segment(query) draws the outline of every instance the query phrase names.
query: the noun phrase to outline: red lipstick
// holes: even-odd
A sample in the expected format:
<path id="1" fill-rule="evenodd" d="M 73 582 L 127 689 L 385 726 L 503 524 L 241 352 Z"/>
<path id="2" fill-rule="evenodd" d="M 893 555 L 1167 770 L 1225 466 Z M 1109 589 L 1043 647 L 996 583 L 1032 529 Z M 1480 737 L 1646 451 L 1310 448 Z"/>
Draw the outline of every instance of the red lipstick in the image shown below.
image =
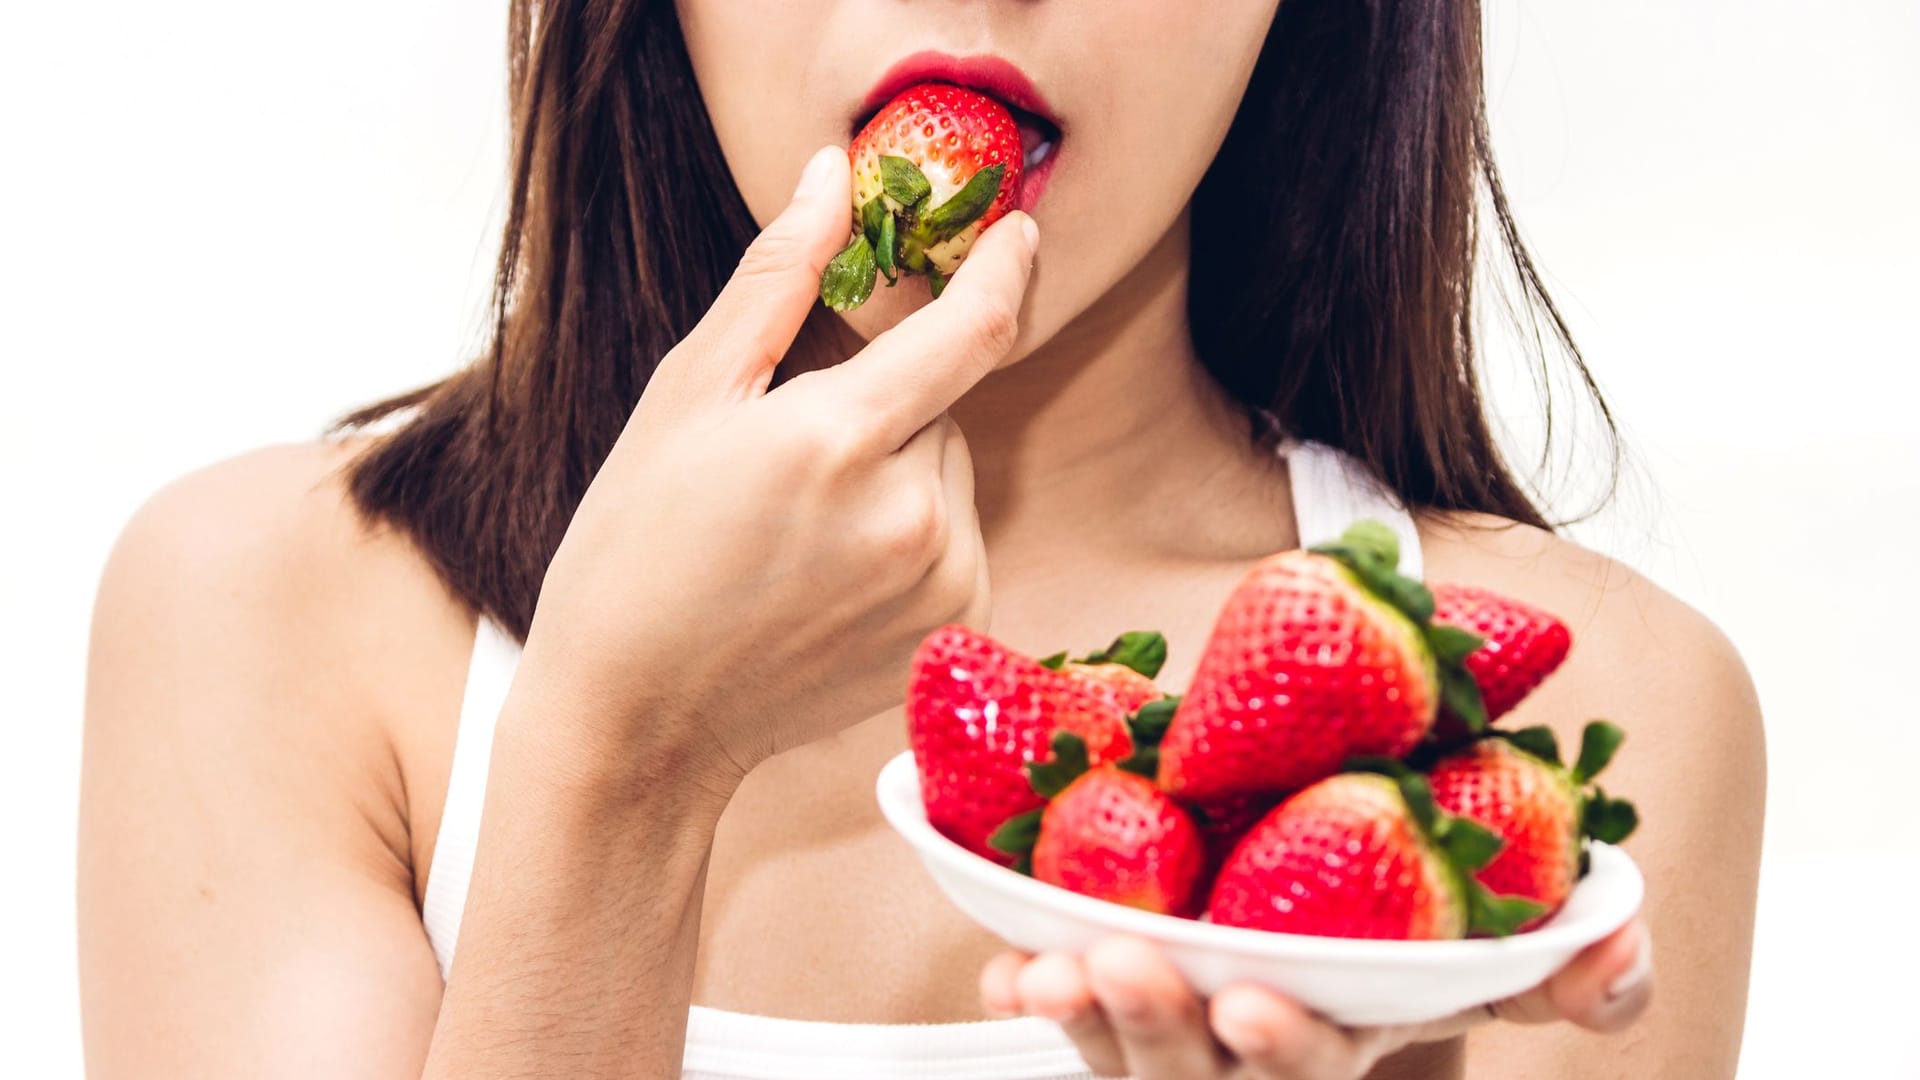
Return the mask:
<path id="1" fill-rule="evenodd" d="M 871 115 L 894 96 L 911 86 L 926 82 L 946 82 L 971 88 L 992 96 L 1013 107 L 1039 116 L 1058 127 L 1058 122 L 1045 98 L 1018 66 L 998 56 L 988 55 L 957 57 L 935 51 L 923 51 L 903 58 L 886 71 L 868 94 L 862 106 L 863 115 Z"/>

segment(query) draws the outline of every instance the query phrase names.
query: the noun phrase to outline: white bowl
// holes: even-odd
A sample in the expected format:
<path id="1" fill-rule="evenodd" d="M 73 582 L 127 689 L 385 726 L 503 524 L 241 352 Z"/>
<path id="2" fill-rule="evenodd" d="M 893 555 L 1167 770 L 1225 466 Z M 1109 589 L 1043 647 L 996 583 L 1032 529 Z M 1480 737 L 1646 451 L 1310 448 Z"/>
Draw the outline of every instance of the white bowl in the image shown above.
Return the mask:
<path id="1" fill-rule="evenodd" d="M 1137 935 L 1158 945 L 1201 995 L 1212 994 L 1234 982 L 1248 981 L 1269 986 L 1336 1022 L 1353 1026 L 1418 1023 L 1505 998 L 1537 985 L 1583 949 L 1626 923 L 1640 907 L 1645 883 L 1632 860 L 1614 846 L 1592 844 L 1591 869 L 1560 912 L 1542 927 L 1507 938 L 1448 941 L 1378 941 L 1295 935 L 1231 927 L 1151 913 L 1083 896 L 1009 870 L 970 852 L 941 835 L 926 820 L 912 753 L 901 753 L 880 771 L 876 791 L 885 818 L 912 846 L 943 892 L 967 915 L 1014 946 L 1029 951 L 1083 952 L 1099 938 L 1118 933 Z"/>

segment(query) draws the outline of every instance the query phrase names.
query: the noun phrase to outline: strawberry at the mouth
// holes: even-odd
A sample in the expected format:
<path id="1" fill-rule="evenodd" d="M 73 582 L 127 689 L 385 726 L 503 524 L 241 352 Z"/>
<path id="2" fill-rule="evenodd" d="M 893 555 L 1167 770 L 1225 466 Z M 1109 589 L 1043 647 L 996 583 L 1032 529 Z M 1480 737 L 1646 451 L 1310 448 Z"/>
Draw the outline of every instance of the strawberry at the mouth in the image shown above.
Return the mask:
<path id="1" fill-rule="evenodd" d="M 882 106 L 854 138 L 849 149 L 853 175 L 853 240 L 828 266 L 820 284 L 822 300 L 838 312 L 864 304 L 880 276 L 891 286 L 903 274 L 927 275 L 935 297 L 982 231 L 1017 205 L 1028 152 L 1044 161 L 1048 150 L 1045 132 L 1035 123 L 1032 146 L 1006 105 L 971 88 L 926 82 L 907 89 Z"/>

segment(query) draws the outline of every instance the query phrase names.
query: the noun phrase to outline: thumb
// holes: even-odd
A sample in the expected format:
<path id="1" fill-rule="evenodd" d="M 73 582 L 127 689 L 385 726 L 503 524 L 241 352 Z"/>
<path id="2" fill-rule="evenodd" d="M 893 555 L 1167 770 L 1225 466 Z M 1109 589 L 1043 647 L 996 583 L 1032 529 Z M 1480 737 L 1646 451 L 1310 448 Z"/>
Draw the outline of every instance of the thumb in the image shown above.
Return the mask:
<path id="1" fill-rule="evenodd" d="M 676 384 L 676 395 L 709 400 L 741 400 L 762 395 L 818 296 L 823 269 L 852 233 L 850 163 L 845 149 L 827 145 L 808 160 L 789 205 L 751 242 L 727 284 L 692 332 L 663 359 L 655 377 Z"/>
<path id="2" fill-rule="evenodd" d="M 1565 1019 L 1590 1030 L 1605 1032 L 1617 1030 L 1631 1023 L 1646 1008 L 1652 996 L 1653 982 L 1652 940 L 1643 919 L 1637 919 L 1578 954 L 1573 961 L 1533 991 L 1494 1005 L 1492 1010 L 1499 1018 L 1526 1024 Z"/>

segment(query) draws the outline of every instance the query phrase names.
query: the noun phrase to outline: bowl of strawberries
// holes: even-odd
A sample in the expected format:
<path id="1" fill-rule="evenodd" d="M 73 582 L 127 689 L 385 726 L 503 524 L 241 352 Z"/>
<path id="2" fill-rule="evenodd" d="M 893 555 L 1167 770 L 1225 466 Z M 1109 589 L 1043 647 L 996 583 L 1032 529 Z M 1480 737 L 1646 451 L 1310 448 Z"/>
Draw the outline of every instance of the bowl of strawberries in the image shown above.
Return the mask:
<path id="1" fill-rule="evenodd" d="M 1342 1025 L 1380 1025 L 1429 1021 L 1525 991 L 1632 918 L 1645 888 L 1634 862 L 1617 846 L 1636 826 L 1634 808 L 1592 784 L 1624 739 L 1611 722 L 1589 723 L 1568 766 L 1547 727 L 1504 729 L 1495 723 L 1565 659 L 1572 637 L 1554 616 L 1481 588 L 1425 585 L 1397 573 L 1397 542 L 1386 527 L 1362 521 L 1331 545 L 1274 555 L 1256 565 L 1229 596 L 1185 694 L 1168 695 L 1154 682 L 1168 645 L 1158 633 L 1127 633 L 1093 654 L 1030 658 L 966 626 L 940 628 L 917 651 L 906 699 L 910 749 L 884 766 L 876 787 L 881 809 L 953 904 L 988 930 L 1026 951 L 1083 951 L 1105 935 L 1133 934 L 1156 944 L 1203 995 L 1240 981 L 1269 986 Z"/>

